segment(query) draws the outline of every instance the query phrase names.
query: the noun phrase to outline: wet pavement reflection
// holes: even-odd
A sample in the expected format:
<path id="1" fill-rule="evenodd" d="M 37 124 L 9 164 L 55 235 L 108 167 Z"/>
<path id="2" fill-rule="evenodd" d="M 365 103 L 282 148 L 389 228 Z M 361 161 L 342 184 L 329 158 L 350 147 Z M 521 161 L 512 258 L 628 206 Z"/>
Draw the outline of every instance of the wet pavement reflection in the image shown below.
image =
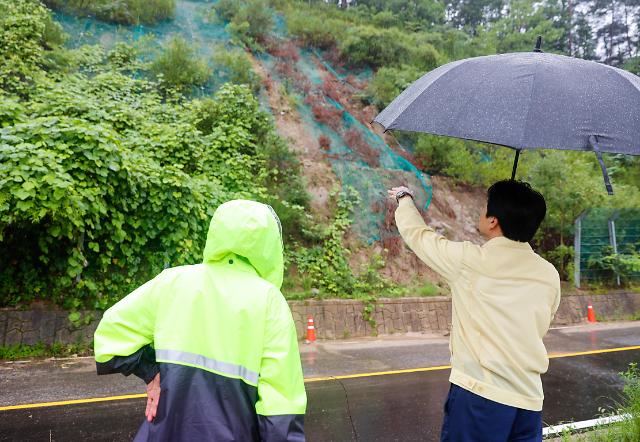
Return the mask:
<path id="1" fill-rule="evenodd" d="M 346 441 L 438 441 L 442 416 L 442 410 L 448 387 L 449 369 L 306 382 L 309 409 L 306 416 L 307 440 L 311 442 Z M 132 439 L 143 417 L 145 399 L 130 399 L 63 406 L 0 411 L 0 441 L 115 441 Z M 549 371 L 543 378 L 546 399 L 543 417 L 546 424 L 591 419 L 614 409 L 623 387 L 619 373 L 626 370 L 630 362 L 640 361 L 640 349 L 550 359 Z M 409 337 L 378 341 L 346 343 L 327 343 L 301 349 L 306 378 L 442 365 L 449 362 L 445 339 L 437 339 L 427 342 Z M 85 370 L 73 365 L 71 373 L 62 374 L 62 368 L 55 367 L 46 372 L 43 363 L 36 363 L 18 371 L 0 367 L 1 402 L 15 404 L 48 400 L 70 389 L 72 397 L 97 397 L 105 394 L 80 393 L 82 385 L 103 385 L 106 378 L 96 378 L 90 366 Z M 640 324 L 621 326 L 607 326 L 554 330 L 546 341 L 551 354 L 635 345 L 640 344 Z M 115 385 L 122 383 L 122 377 L 108 377 L 115 383 L 109 390 L 109 394 L 124 394 Z M 56 385 L 58 393 L 45 389 L 47 383 Z"/>

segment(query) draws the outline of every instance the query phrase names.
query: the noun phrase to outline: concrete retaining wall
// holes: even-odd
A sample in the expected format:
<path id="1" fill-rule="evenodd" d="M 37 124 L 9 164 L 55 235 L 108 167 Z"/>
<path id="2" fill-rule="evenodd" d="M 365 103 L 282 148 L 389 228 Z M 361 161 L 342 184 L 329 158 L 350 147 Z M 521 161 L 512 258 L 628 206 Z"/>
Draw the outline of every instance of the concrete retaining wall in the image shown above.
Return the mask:
<path id="1" fill-rule="evenodd" d="M 362 318 L 365 305 L 362 301 L 349 300 L 299 301 L 289 302 L 299 337 L 305 337 L 307 315 L 313 315 L 319 339 L 339 339 L 368 336 L 375 334 L 398 334 L 410 332 L 441 333 L 448 331 L 451 323 L 451 300 L 447 297 L 382 299 L 377 302 L 371 316 L 375 325 Z M 87 342 L 91 340 L 101 312 L 85 312 L 84 316 L 91 322 L 87 325 L 75 326 L 68 321 L 68 312 L 54 309 L 38 308 L 29 310 L 0 309 L 0 345 L 33 344 L 40 342 L 50 344 L 54 342 L 68 343 Z M 628 319 L 640 311 L 640 293 L 617 292 L 604 295 L 584 295 L 563 297 L 554 322 L 555 326 L 585 322 L 588 302 L 592 302 L 598 320 Z"/>

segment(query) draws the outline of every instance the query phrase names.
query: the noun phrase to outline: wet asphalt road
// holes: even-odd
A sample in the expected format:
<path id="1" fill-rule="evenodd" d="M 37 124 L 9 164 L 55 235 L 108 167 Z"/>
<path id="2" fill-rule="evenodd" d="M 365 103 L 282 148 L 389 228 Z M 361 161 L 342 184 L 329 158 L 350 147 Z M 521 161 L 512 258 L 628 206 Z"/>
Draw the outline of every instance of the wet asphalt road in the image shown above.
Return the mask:
<path id="1" fill-rule="evenodd" d="M 310 382 L 306 384 L 309 402 L 306 420 L 306 433 L 309 441 L 436 441 L 438 437 L 444 399 L 447 392 L 449 370 L 430 371 Z M 0 411 L 0 441 L 72 441 L 85 440 L 108 441 L 131 440 L 137 429 L 144 411 L 144 398 L 19 410 Z M 618 373 L 627 369 L 629 362 L 640 361 L 640 350 L 625 351 L 551 359 L 549 372 L 543 377 L 545 392 L 544 421 L 548 424 L 589 419 L 601 415 L 601 409 L 612 409 L 623 385 Z M 416 364 L 426 351 L 431 365 L 443 365 L 442 345 L 446 346 L 446 339 L 433 337 L 429 339 L 397 338 L 377 341 L 346 343 L 327 343 L 301 349 L 306 377 L 375 371 L 379 369 L 410 368 L 399 363 L 399 359 L 408 360 L 407 364 Z M 640 344 L 640 323 L 553 331 L 547 343 L 550 353 L 591 350 Z M 53 400 L 45 388 L 38 388 L 39 383 L 47 383 L 47 376 L 42 375 L 37 367 L 0 371 L 1 402 L 7 404 L 7 396 L 13 397 L 11 404 Z M 72 367 L 65 377 L 56 373 L 50 376 L 54 383 L 75 385 L 85 384 L 82 379 L 96 378 L 90 371 Z M 340 364 L 332 361 L 350 361 L 351 370 L 340 369 Z M 79 395 L 75 390 L 73 397 L 97 397 L 105 394 Z M 30 379 L 31 383 L 30 401 L 24 395 Z M 121 384 L 122 377 L 108 377 Z M 33 373 L 27 377 L 20 377 L 31 369 Z M 116 389 L 109 394 L 124 394 Z"/>

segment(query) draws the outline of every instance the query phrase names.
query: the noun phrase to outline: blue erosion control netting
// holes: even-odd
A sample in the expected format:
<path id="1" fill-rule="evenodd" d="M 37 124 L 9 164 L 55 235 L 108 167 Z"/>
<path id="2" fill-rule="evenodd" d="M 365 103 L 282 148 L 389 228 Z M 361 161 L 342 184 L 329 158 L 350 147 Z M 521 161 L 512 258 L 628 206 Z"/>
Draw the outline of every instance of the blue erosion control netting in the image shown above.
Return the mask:
<path id="1" fill-rule="evenodd" d="M 599 264 L 603 258 L 614 253 L 614 242 L 618 255 L 629 256 L 640 253 L 640 209 L 622 209 L 592 208 L 583 213 L 576 223 L 576 250 L 579 278 L 582 283 L 594 283 L 617 284 L 619 275 L 614 271 Z M 640 282 L 640 271 L 626 270 L 622 276 L 622 282 Z"/>
<path id="2" fill-rule="evenodd" d="M 54 14 L 55 19 L 62 25 L 64 30 L 70 37 L 67 44 L 71 47 L 78 47 L 84 45 L 100 45 L 107 51 L 113 48 L 116 43 L 123 42 L 131 44 L 136 42 L 145 41 L 143 46 L 145 50 L 141 55 L 144 60 L 151 60 L 168 40 L 176 36 L 182 37 L 191 44 L 197 54 L 207 60 L 210 66 L 214 67 L 211 58 L 216 48 L 229 44 L 231 38 L 225 28 L 225 24 L 217 21 L 211 6 L 217 1 L 199 0 L 201 1 L 177 1 L 174 18 L 152 25 L 134 25 L 130 26 L 107 23 L 90 16 L 77 16 L 60 12 Z M 225 80 L 214 75 L 209 84 L 201 89 L 194 91 L 195 95 L 208 95 L 220 86 Z"/>
<path id="3" fill-rule="evenodd" d="M 329 88 L 333 84 L 328 80 L 342 81 L 341 77 L 336 78 L 332 71 L 326 69 L 327 63 L 321 60 L 314 52 L 302 50 L 294 57 L 285 60 L 267 53 L 260 55 L 259 59 L 271 76 L 287 86 L 288 93 L 297 97 L 297 109 L 307 130 L 326 152 L 326 156 L 343 187 L 352 187 L 360 194 L 361 202 L 354 220 L 354 229 L 363 238 L 369 242 L 384 240 L 392 235 L 388 225 L 390 213 L 386 191 L 390 187 L 405 184 L 416 190 L 416 202 L 426 209 L 431 201 L 432 191 L 429 177 L 416 168 L 410 161 L 392 149 L 383 138 L 361 122 L 341 104 Z"/>
<path id="4" fill-rule="evenodd" d="M 389 219 L 393 212 L 387 200 L 386 189 L 401 184 L 408 185 L 416 190 L 416 203 L 424 208 L 428 207 L 432 194 L 431 180 L 402 155 L 388 145 L 382 137 L 373 132 L 339 103 L 344 99 L 326 90 L 326 80 L 329 76 L 338 84 L 348 88 L 347 76 L 361 83 L 371 77 L 370 69 L 353 73 L 334 68 L 316 52 L 295 50 L 299 56 L 294 61 L 267 54 L 257 57 L 273 78 L 286 85 L 289 93 L 297 98 L 297 109 L 308 132 L 317 140 L 323 140 L 327 158 L 344 188 L 353 187 L 360 193 L 361 203 L 354 218 L 354 230 L 367 242 L 387 239 L 393 236 L 389 227 Z M 205 58 L 215 70 L 211 57 L 216 48 L 229 45 L 231 38 L 225 28 L 225 24 L 216 20 L 211 7 L 217 1 L 176 1 L 175 17 L 152 26 L 128 26 L 109 24 L 91 17 L 79 17 L 57 12 L 56 17 L 70 37 L 69 46 L 76 47 L 87 44 L 98 44 L 108 50 L 120 42 L 132 43 L 147 37 L 144 47 L 149 49 L 141 56 L 150 61 L 163 44 L 174 36 L 180 36 L 193 45 L 199 55 Z M 225 79 L 215 74 L 209 85 L 193 92 L 197 96 L 210 95 Z M 279 43 L 289 43 L 282 17 L 276 14 L 276 33 Z M 268 102 L 262 90 L 262 104 L 266 107 Z"/>

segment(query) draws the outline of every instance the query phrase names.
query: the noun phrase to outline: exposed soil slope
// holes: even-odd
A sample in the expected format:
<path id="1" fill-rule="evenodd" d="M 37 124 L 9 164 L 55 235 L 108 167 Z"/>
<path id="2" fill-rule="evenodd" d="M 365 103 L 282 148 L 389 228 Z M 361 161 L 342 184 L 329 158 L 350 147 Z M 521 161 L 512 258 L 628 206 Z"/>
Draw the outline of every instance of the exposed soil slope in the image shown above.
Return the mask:
<path id="1" fill-rule="evenodd" d="M 283 93 L 284 89 L 278 79 L 271 75 L 262 63 L 254 57 L 253 66 L 265 86 L 269 104 L 279 133 L 288 140 L 292 149 L 299 155 L 308 192 L 311 196 L 311 207 L 313 214 L 323 220 L 331 215 L 332 209 L 328 204 L 328 194 L 338 181 L 329 161 L 327 152 L 311 134 L 297 110 Z M 457 186 L 447 177 L 433 176 L 431 180 L 433 195 L 430 206 L 423 216 L 429 225 L 452 240 L 467 240 L 481 244 L 481 238 L 476 228 L 478 217 L 485 204 L 484 189 Z M 400 284 L 420 285 L 427 281 L 442 284 L 440 278 L 423 264 L 417 258 L 403 243 L 397 232 L 393 218 L 394 203 L 389 201 L 384 208 L 385 218 L 383 229 L 396 234 L 384 235 L 383 240 L 367 245 L 354 234 L 349 234 L 345 239 L 346 244 L 353 252 L 350 258 L 351 265 L 357 270 L 367 263 L 372 253 L 382 253 L 387 263 L 382 273 Z M 340 103 L 343 107 L 363 124 L 375 131 L 369 124 L 378 111 L 372 106 L 364 106 L 354 95 L 367 86 L 355 80 L 342 81 L 327 70 L 320 60 L 315 60 L 318 70 L 324 81 L 322 89 L 326 96 Z M 390 175 L 390 185 L 394 182 L 398 185 L 409 182 L 409 173 L 395 172 Z M 402 150 L 392 138 L 387 138 L 387 143 L 399 154 L 416 164 L 410 153 Z"/>

